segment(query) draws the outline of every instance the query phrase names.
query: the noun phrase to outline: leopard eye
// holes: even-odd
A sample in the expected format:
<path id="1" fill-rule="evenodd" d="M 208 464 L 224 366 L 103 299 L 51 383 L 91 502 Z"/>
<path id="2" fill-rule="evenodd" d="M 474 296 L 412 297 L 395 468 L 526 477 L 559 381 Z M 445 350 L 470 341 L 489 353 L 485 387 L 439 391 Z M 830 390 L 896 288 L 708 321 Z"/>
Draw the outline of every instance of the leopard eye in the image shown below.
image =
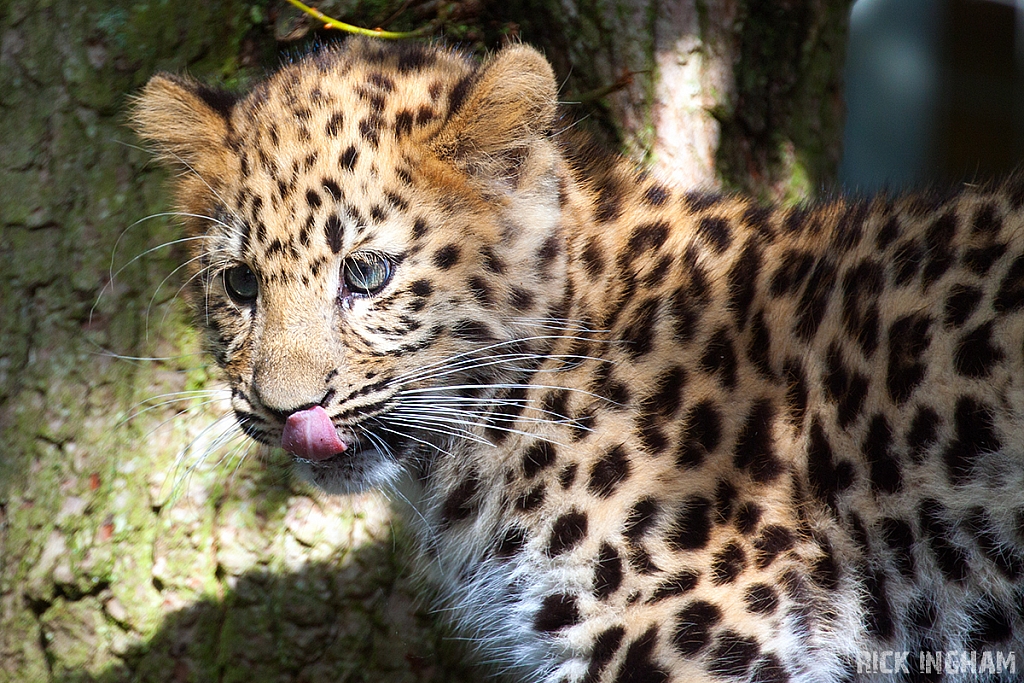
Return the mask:
<path id="1" fill-rule="evenodd" d="M 384 256 L 374 252 L 362 252 L 352 256 L 346 260 L 343 269 L 344 284 L 351 292 L 366 295 L 373 295 L 381 291 L 391 278 L 392 272 L 392 263 Z"/>
<path id="2" fill-rule="evenodd" d="M 225 288 L 232 300 L 240 305 L 249 305 L 256 300 L 258 293 L 258 281 L 254 272 L 246 265 L 238 265 L 224 271 L 224 280 Z"/>

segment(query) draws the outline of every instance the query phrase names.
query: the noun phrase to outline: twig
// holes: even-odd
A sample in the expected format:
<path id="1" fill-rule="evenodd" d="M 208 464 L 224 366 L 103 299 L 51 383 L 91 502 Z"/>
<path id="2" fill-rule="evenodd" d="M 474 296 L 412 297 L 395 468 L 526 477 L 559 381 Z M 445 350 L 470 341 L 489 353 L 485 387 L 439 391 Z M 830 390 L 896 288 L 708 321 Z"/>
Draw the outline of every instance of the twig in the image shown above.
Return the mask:
<path id="1" fill-rule="evenodd" d="M 421 36 L 430 30 L 430 26 L 425 26 L 410 32 L 399 32 L 387 31 L 379 28 L 371 29 L 364 28 L 345 23 L 327 16 L 318 10 L 308 6 L 297 0 L 286 0 L 293 6 L 324 23 L 325 27 L 338 29 L 349 33 L 387 39 L 405 39 Z"/>

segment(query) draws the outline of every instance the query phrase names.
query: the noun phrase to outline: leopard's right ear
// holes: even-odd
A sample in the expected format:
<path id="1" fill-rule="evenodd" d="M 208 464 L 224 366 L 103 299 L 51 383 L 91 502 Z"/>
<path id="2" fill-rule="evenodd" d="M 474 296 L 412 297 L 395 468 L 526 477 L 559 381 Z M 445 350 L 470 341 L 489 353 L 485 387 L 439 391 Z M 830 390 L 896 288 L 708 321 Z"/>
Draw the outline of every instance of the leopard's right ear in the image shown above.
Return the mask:
<path id="1" fill-rule="evenodd" d="M 159 158 L 170 165 L 187 168 L 203 175 L 216 172 L 228 150 L 229 117 L 236 100 L 235 95 L 210 88 L 186 77 L 162 73 L 152 77 L 135 99 L 130 121 L 140 137 L 154 144 Z"/>

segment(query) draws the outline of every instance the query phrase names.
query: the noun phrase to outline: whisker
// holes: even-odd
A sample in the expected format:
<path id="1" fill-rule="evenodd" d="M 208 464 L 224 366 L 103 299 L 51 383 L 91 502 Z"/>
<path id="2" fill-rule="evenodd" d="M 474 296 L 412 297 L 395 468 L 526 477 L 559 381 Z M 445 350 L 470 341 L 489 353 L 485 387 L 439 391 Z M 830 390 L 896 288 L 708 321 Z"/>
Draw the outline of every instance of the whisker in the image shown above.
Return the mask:
<path id="1" fill-rule="evenodd" d="M 171 422 L 177 418 L 190 413 L 201 407 L 219 402 L 224 399 L 218 398 L 204 401 L 197 405 L 186 407 L 176 411 L 165 419 L 158 423 L 142 435 L 143 440 L 148 438 Z M 127 416 L 117 423 L 118 427 L 122 426 L 137 416 L 132 414 Z M 140 411 L 139 415 L 144 414 L 148 409 L 144 411 Z M 166 403 L 173 403 L 176 401 L 170 401 Z M 219 420 L 224 418 L 223 415 Z"/>
<path id="2" fill-rule="evenodd" d="M 151 314 L 152 308 L 160 291 L 163 287 L 175 274 L 195 261 L 204 259 L 203 254 L 189 259 L 172 270 L 156 286 L 147 306 L 145 315 L 146 323 L 146 328 L 145 337 L 148 341 L 150 329 L 149 322 Z M 175 293 L 172 299 L 177 297 L 181 292 L 200 272 L 186 280 L 182 285 Z M 164 317 L 161 321 L 162 324 L 166 319 L 166 312 Z"/>
<path id="3" fill-rule="evenodd" d="M 389 433 L 394 434 L 400 437 L 409 439 L 415 442 L 433 449 L 442 454 L 450 457 L 454 457 L 452 453 L 431 442 L 425 440 L 419 439 L 412 435 L 397 431 L 389 428 L 378 418 L 375 417 L 370 419 L 372 419 L 380 425 L 380 429 Z"/>
<path id="4" fill-rule="evenodd" d="M 206 308 L 207 324 L 209 321 L 209 294 L 210 292 L 208 284 L 211 278 L 209 274 L 231 264 L 231 260 L 227 258 L 220 258 L 212 262 L 198 270 L 180 285 L 173 298 L 178 297 L 185 288 L 196 279 L 201 277 L 206 285 L 204 292 L 205 296 L 204 303 Z M 192 261 L 193 259 L 173 270 L 172 274 Z M 157 287 L 162 287 L 166 279 Z M 166 319 L 167 312 L 164 315 Z"/>
<path id="5" fill-rule="evenodd" d="M 199 468 L 205 464 L 215 449 L 219 448 L 237 438 L 243 436 L 237 429 L 237 424 L 233 416 L 221 416 L 205 427 L 180 451 L 176 460 L 174 482 L 167 503 L 174 504 L 188 487 L 188 481 Z M 189 466 L 184 465 L 187 454 L 194 452 L 196 444 L 205 439 L 208 434 L 215 429 L 219 429 L 220 433 L 212 439 Z"/>
<path id="6" fill-rule="evenodd" d="M 155 145 L 161 154 L 174 159 L 190 172 L 203 183 L 213 196 L 217 198 L 226 211 L 230 212 L 236 220 L 242 221 L 241 217 L 232 210 L 229 203 L 225 199 L 211 184 L 207 182 L 197 170 L 182 157 L 165 145 Z M 148 152 L 150 151 L 139 147 L 134 147 L 141 151 Z M 129 143 L 121 143 L 126 145 Z"/>
<path id="7" fill-rule="evenodd" d="M 561 446 L 565 446 L 566 444 L 549 437 L 543 435 L 537 434 L 523 430 L 515 429 L 511 427 L 506 427 L 491 423 L 487 423 L 483 425 L 492 430 L 525 436 L 532 436 L 545 441 Z M 382 420 L 392 421 L 391 414 L 379 417 Z M 494 446 L 490 442 L 486 442 L 487 445 Z M 462 423 L 465 424 L 480 424 L 479 423 Z M 417 424 L 412 424 L 408 426 L 417 426 Z M 439 421 L 442 418 L 435 418 Z M 424 431 L 430 431 L 425 428 Z"/>
<path id="8" fill-rule="evenodd" d="M 179 360 L 189 358 L 206 356 L 201 352 L 187 353 L 174 356 L 164 356 L 160 357 L 152 356 L 131 356 L 117 353 L 98 345 L 96 345 L 99 350 L 90 352 L 93 356 L 106 357 L 129 362 L 161 362 Z M 210 363 L 205 363 L 192 366 L 197 369 L 208 367 Z"/>
<path id="9" fill-rule="evenodd" d="M 395 418 L 390 415 L 381 418 L 384 422 L 395 425 L 413 427 L 423 431 L 432 432 L 454 437 L 458 437 L 484 445 L 493 447 L 494 444 L 487 440 L 477 436 L 466 430 L 454 427 L 454 431 L 442 429 L 435 425 L 457 424 L 454 422 L 427 418 L 414 420 L 410 418 L 409 419 Z M 463 422 L 462 424 L 474 425 L 474 423 Z"/>
<path id="10" fill-rule="evenodd" d="M 231 226 L 214 217 L 177 211 L 170 211 L 151 214 L 133 222 L 123 230 L 116 240 L 111 253 L 111 261 L 108 271 L 108 275 L 111 281 L 127 267 L 140 258 L 158 249 L 198 239 L 207 239 L 209 235 L 196 235 L 161 244 L 145 251 L 133 258 L 115 273 L 113 269 L 117 251 L 121 242 L 131 229 L 147 221 L 158 218 L 171 217 L 190 217 L 210 221 L 227 229 L 232 230 Z"/>
<path id="11" fill-rule="evenodd" d="M 501 354 L 494 356 L 464 360 L 454 364 L 444 366 L 441 371 L 429 373 L 423 373 L 419 376 L 412 376 L 407 379 L 399 379 L 393 380 L 392 384 L 400 386 L 417 381 L 423 381 L 436 379 L 450 375 L 488 367 L 501 366 L 510 370 L 520 372 L 550 372 L 557 369 L 540 367 L 534 368 L 516 366 L 512 363 L 523 361 L 546 360 L 550 359 L 583 362 L 587 360 L 593 360 L 601 362 L 610 362 L 605 359 L 595 357 L 572 354 Z"/>
<path id="12" fill-rule="evenodd" d="M 123 271 L 140 259 L 156 251 L 179 244 L 200 240 L 210 239 L 210 235 L 195 235 L 181 238 L 162 243 L 147 249 L 135 256 L 115 271 L 113 269 L 116 258 L 117 245 L 115 244 L 111 257 L 111 263 L 108 270 L 108 282 L 104 288 L 109 287 Z M 164 215 L 173 215 L 165 213 L 166 214 L 157 214 L 148 218 Z M 134 224 L 134 225 L 146 219 L 142 219 Z M 102 295 L 103 290 L 99 293 Z"/>
<path id="13" fill-rule="evenodd" d="M 608 398 L 586 390 L 569 387 L 539 384 L 507 383 L 496 383 L 492 384 L 470 384 L 424 387 L 413 389 L 406 389 L 396 392 L 396 396 L 400 395 L 427 394 L 444 391 L 463 391 L 483 389 L 522 389 L 526 390 L 539 389 L 565 390 L 587 396 L 616 405 L 620 404 Z"/>
<path id="14" fill-rule="evenodd" d="M 383 438 L 375 434 L 371 430 L 364 426 L 360 426 L 355 428 L 366 437 L 374 446 L 379 451 L 389 458 L 393 460 L 395 459 L 394 453 Z M 392 486 L 387 488 L 391 494 L 398 498 L 407 505 L 407 509 L 411 510 L 421 523 L 424 530 L 430 530 L 431 528 L 423 514 L 398 487 Z M 435 561 L 439 562 L 439 558 L 435 558 Z"/>
<path id="15" fill-rule="evenodd" d="M 406 410 L 403 405 L 388 414 L 435 416 L 453 418 L 458 417 L 471 418 L 466 422 L 476 424 L 482 423 L 489 424 L 493 422 L 522 422 L 530 424 L 547 424 L 568 425 L 575 424 L 574 420 L 563 416 L 561 420 L 524 416 L 509 416 L 499 412 L 487 411 L 472 411 L 438 407 L 434 409 L 428 406 L 421 406 L 416 410 Z"/>
<path id="16" fill-rule="evenodd" d="M 535 402 L 527 399 L 520 400 L 498 399 L 466 399 L 465 401 L 473 403 L 483 407 L 516 407 L 543 415 L 549 415 L 558 419 L 554 420 L 545 420 L 541 418 L 530 418 L 528 419 L 559 423 L 574 422 L 569 416 L 533 406 Z M 459 410 L 471 414 L 477 415 L 488 414 L 459 407 L 464 401 L 459 397 L 445 396 L 437 397 L 411 397 L 402 399 L 398 407 L 423 407 L 447 410 Z"/>
<path id="17" fill-rule="evenodd" d="M 120 427 L 132 420 L 140 417 L 153 410 L 180 402 L 185 399 L 203 396 L 213 396 L 209 399 L 190 406 L 179 411 L 177 415 L 196 409 L 219 402 L 227 397 L 213 395 L 222 391 L 229 393 L 225 390 L 198 390 L 194 391 L 175 392 L 146 399 L 145 405 L 156 399 L 167 398 L 151 404 L 140 410 L 134 410 L 115 424 L 115 428 Z"/>
<path id="18" fill-rule="evenodd" d="M 557 340 L 578 340 L 595 341 L 588 338 L 558 335 L 536 335 L 497 342 L 475 349 L 459 353 L 420 367 L 409 373 L 402 374 L 395 377 L 394 381 L 402 382 L 411 376 L 415 376 L 437 367 L 449 367 L 455 361 L 461 358 L 470 359 L 484 352 L 505 347 L 517 345 L 532 341 Z"/>

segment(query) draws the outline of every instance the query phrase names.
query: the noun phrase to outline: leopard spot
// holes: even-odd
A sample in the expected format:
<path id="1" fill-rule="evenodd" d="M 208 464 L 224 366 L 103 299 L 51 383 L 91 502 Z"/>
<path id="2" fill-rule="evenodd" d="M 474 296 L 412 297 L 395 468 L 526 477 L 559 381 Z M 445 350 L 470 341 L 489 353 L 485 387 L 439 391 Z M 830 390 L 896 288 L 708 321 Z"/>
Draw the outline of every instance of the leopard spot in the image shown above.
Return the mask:
<path id="1" fill-rule="evenodd" d="M 554 632 L 575 625 L 580 622 L 581 617 L 576 598 L 566 593 L 559 593 L 545 597 L 540 608 L 534 618 L 534 630 L 541 632 Z"/>
<path id="2" fill-rule="evenodd" d="M 613 448 L 592 465 L 588 485 L 588 490 L 595 495 L 604 498 L 609 497 L 622 482 L 629 478 L 631 471 L 630 461 L 624 449 L 621 445 Z"/>
<path id="3" fill-rule="evenodd" d="M 673 523 L 668 532 L 667 541 L 672 548 L 678 551 L 685 551 L 698 550 L 704 548 L 710 539 L 711 525 L 711 512 L 713 508 L 711 501 L 701 496 L 692 496 L 685 500 L 676 515 Z"/>
<path id="4" fill-rule="evenodd" d="M 583 679 L 584 683 L 595 683 L 599 680 L 600 676 L 619 648 L 625 635 L 625 629 L 620 625 L 609 627 L 595 638 L 593 648 L 590 655 L 590 662 L 586 673 Z"/>
<path id="5" fill-rule="evenodd" d="M 669 679 L 668 673 L 658 664 L 653 655 L 658 639 L 658 626 L 652 626 L 628 646 L 620 668 L 615 679 L 615 683 L 666 683 Z"/>
<path id="6" fill-rule="evenodd" d="M 709 602 L 702 600 L 694 600 L 676 614 L 675 621 L 675 627 L 671 637 L 672 644 L 682 656 L 690 658 L 694 657 L 710 643 L 713 629 L 723 618 L 720 608 Z"/>
<path id="7" fill-rule="evenodd" d="M 766 583 L 756 583 L 749 586 L 746 590 L 744 596 L 744 602 L 747 610 L 753 613 L 765 615 L 773 614 L 777 609 L 779 605 L 779 598 L 776 590 Z"/>
<path id="8" fill-rule="evenodd" d="M 554 557 L 569 551 L 579 544 L 586 535 L 588 527 L 588 519 L 586 514 L 577 510 L 573 510 L 559 516 L 553 523 L 546 551 L 549 557 Z"/>
<path id="9" fill-rule="evenodd" d="M 960 375 L 971 378 L 981 378 L 988 377 L 996 366 L 1005 358 L 1005 353 L 992 341 L 993 331 L 993 322 L 989 321 L 964 334 L 958 341 L 954 353 L 954 367 Z"/>
<path id="10" fill-rule="evenodd" d="M 599 551 L 594 574 L 594 596 L 603 601 L 611 596 L 621 585 L 623 577 L 622 559 L 614 547 L 607 543 L 603 543 Z"/>
<path id="11" fill-rule="evenodd" d="M 719 634 L 708 656 L 709 662 L 708 671 L 712 674 L 720 677 L 738 679 L 746 675 L 752 663 L 761 653 L 760 647 L 754 639 L 737 633 L 731 630 L 725 630 Z"/>
<path id="12" fill-rule="evenodd" d="M 647 604 L 653 604 L 668 598 L 682 595 L 694 589 L 698 583 L 700 578 L 700 574 L 693 570 L 686 569 L 679 572 L 664 580 L 657 585 L 651 596 L 647 601 Z"/>
<path id="13" fill-rule="evenodd" d="M 713 555 L 711 569 L 712 582 L 716 585 L 721 585 L 732 583 L 746 567 L 747 560 L 746 553 L 738 543 L 732 541 Z"/>

